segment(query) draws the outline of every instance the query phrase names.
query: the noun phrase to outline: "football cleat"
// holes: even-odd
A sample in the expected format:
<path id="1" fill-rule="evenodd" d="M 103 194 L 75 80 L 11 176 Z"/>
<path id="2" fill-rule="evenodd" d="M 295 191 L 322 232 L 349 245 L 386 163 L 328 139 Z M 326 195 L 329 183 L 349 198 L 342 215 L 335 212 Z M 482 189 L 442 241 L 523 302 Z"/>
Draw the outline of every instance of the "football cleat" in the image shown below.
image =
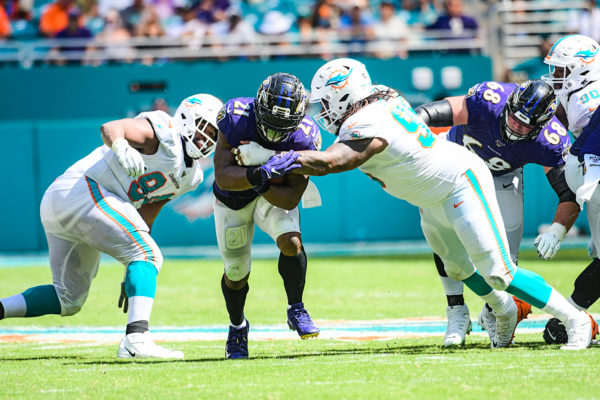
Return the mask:
<path id="1" fill-rule="evenodd" d="M 496 320 L 496 334 L 491 345 L 492 348 L 498 348 L 507 347 L 512 341 L 518 321 L 518 308 L 515 301 L 513 300 L 505 313 L 501 315 L 495 312 L 494 313 Z"/>
<path id="2" fill-rule="evenodd" d="M 226 344 L 225 355 L 227 359 L 245 359 L 249 357 L 248 347 L 248 343 L 249 323 L 246 319 L 246 326 L 242 328 L 236 328 L 232 326 L 229 327 L 229 332 Z"/>
<path id="3" fill-rule="evenodd" d="M 117 358 L 125 359 L 144 358 L 169 359 L 184 359 L 184 354 L 180 351 L 167 349 L 155 344 L 150 335 L 149 331 L 142 333 L 132 333 L 125 336 L 122 340 L 118 349 Z"/>
<path id="4" fill-rule="evenodd" d="M 455 346 L 464 344 L 466 335 L 470 333 L 472 328 L 469 312 L 467 305 L 463 304 L 464 305 L 448 306 L 446 311 L 447 315 L 447 329 L 444 338 L 444 346 Z"/>
<path id="5" fill-rule="evenodd" d="M 487 304 L 484 304 L 483 308 L 478 317 L 478 322 L 482 329 L 483 330 L 487 331 L 489 337 L 491 342 L 493 342 L 495 338 L 496 334 L 496 317 L 493 312 L 489 309 Z"/>
<path id="6" fill-rule="evenodd" d="M 580 316 L 567 320 L 565 325 L 567 330 L 568 338 L 568 343 L 561 347 L 561 350 L 582 350 L 588 347 L 591 342 L 593 329 L 592 324 L 593 319 L 590 315 L 583 311 L 580 311 Z"/>
<path id="7" fill-rule="evenodd" d="M 305 308 L 303 303 L 298 303 L 291 305 L 287 312 L 287 323 L 289 328 L 296 331 L 302 339 L 306 339 L 319 336 L 320 329 L 316 326 Z"/>
<path id="8" fill-rule="evenodd" d="M 568 341 L 568 336 L 567 331 L 564 324 L 560 320 L 556 318 L 551 318 L 547 323 L 544 330 L 543 335 L 544 340 L 548 344 L 566 344 Z M 598 325 L 591 315 L 590 316 L 592 323 L 592 340 L 594 340 L 599 333 L 599 329 Z"/>

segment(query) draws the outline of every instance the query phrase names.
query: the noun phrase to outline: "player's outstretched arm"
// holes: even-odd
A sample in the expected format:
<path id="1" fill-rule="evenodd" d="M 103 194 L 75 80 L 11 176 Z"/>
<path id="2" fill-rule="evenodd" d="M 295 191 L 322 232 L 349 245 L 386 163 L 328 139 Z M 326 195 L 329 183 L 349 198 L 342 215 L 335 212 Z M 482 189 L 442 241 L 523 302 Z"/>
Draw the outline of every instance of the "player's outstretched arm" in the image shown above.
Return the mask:
<path id="1" fill-rule="evenodd" d="M 569 188 L 565 179 L 563 166 L 551 168 L 549 167 L 544 167 L 547 178 L 558 197 L 559 201 L 554 218 L 553 223 L 547 232 L 542 233 L 537 236 L 534 243 L 537 248 L 539 257 L 545 260 L 553 258 L 559 250 L 561 243 L 569 229 L 572 227 L 580 212 L 580 208 L 576 201 L 575 195 Z"/>
<path id="2" fill-rule="evenodd" d="M 457 96 L 455 97 L 449 97 L 439 101 L 424 104 L 415 108 L 415 113 L 420 116 L 426 125 L 433 127 L 446 127 L 466 124 L 468 121 L 468 111 L 466 101 L 466 96 Z"/>
<path id="3" fill-rule="evenodd" d="M 302 165 L 300 168 L 293 170 L 295 174 L 319 176 L 351 170 L 361 165 L 373 156 L 384 150 L 387 146 L 387 141 L 381 138 L 376 137 L 363 139 L 339 142 L 332 145 L 324 151 L 302 151 L 298 152 L 299 156 L 296 162 Z"/>

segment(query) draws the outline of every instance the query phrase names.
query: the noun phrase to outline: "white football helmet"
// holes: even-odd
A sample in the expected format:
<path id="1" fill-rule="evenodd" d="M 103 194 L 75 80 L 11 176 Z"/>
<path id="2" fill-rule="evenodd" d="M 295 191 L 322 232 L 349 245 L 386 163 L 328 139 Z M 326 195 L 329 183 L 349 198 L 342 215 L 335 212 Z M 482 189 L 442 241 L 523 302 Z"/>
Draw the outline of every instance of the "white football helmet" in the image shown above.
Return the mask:
<path id="1" fill-rule="evenodd" d="M 364 64 L 356 60 L 348 58 L 340 58 L 331 61 L 322 66 L 315 74 L 312 80 L 310 102 L 315 103 L 320 102 L 323 110 L 314 117 L 315 121 L 324 129 L 337 135 L 341 124 L 340 120 L 346 111 L 354 104 L 370 95 L 372 82 Z"/>
<path id="2" fill-rule="evenodd" d="M 216 135 L 212 136 L 205 131 L 209 124 L 218 132 L 217 123 L 217 115 L 224 104 L 217 98 L 209 94 L 196 94 L 183 100 L 176 110 L 174 117 L 179 133 L 185 141 L 185 150 L 188 156 L 195 159 L 208 157 L 214 150 L 216 146 Z M 198 148 L 193 141 L 198 131 L 204 138 L 202 147 Z"/>
<path id="3" fill-rule="evenodd" d="M 549 74 L 542 76 L 542 79 L 552 86 L 557 96 L 564 99 L 572 92 L 578 90 L 586 85 L 590 82 L 600 79 L 600 57 L 598 54 L 600 50 L 600 45 L 594 39 L 583 35 L 575 34 L 562 37 L 555 42 L 543 62 L 549 65 Z M 561 72 L 556 70 L 557 67 L 565 69 Z"/>

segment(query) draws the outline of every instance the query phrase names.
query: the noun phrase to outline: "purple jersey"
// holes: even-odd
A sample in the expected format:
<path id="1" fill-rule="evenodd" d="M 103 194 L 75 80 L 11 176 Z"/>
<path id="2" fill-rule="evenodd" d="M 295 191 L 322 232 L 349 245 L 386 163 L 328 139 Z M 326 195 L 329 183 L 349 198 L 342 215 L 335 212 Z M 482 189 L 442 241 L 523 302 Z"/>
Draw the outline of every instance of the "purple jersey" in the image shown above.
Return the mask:
<path id="1" fill-rule="evenodd" d="M 265 141 L 258 135 L 257 130 L 254 109 L 254 98 L 240 97 L 228 101 L 221 110 L 217 118 L 217 123 L 219 130 L 224 136 L 228 144 L 234 147 L 240 146 L 241 141 L 254 141 L 266 148 L 277 151 L 302 150 L 320 150 L 321 138 L 318 126 L 311 117 L 305 116 L 296 130 L 281 142 L 273 143 Z M 253 189 L 241 191 L 233 191 L 223 190 L 214 182 L 213 189 L 216 197 L 229 207 L 236 210 L 242 208 L 258 197 L 257 191 Z"/>
<path id="2" fill-rule="evenodd" d="M 531 163 L 549 167 L 556 167 L 564 164 L 563 157 L 570 145 L 570 138 L 566 129 L 555 117 L 543 128 L 535 141 L 528 141 L 507 143 L 502 140 L 500 129 L 501 114 L 504 108 L 508 96 L 517 88 L 517 84 L 492 82 L 481 83 L 471 88 L 466 97 L 466 101 L 468 113 L 468 124 L 452 127 L 447 136 L 447 140 L 454 142 L 467 148 L 483 159 L 494 176 L 502 175 L 521 167 L 526 164 Z"/>

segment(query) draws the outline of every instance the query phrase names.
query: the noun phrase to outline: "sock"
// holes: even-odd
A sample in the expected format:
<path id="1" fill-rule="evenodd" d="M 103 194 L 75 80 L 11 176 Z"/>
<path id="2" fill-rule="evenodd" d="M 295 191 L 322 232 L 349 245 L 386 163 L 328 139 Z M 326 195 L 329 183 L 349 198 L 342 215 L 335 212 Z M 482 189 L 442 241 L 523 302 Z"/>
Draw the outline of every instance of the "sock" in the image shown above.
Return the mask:
<path id="1" fill-rule="evenodd" d="M 581 312 L 570 303 L 559 293 L 555 289 L 551 288 L 552 290 L 547 303 L 541 310 L 554 316 L 560 320 L 564 323 L 570 318 L 580 316 Z"/>
<path id="2" fill-rule="evenodd" d="M 27 306 L 24 298 L 22 294 L 17 294 L 0 300 L 0 304 L 2 309 L 2 318 L 26 317 Z"/>
<path id="3" fill-rule="evenodd" d="M 226 286 L 225 281 L 225 275 L 223 275 L 221 282 L 221 286 L 226 305 L 227 310 L 229 314 L 230 320 L 232 326 L 238 326 L 242 324 L 245 319 L 243 311 L 247 294 L 249 290 L 249 286 L 247 283 L 241 290 L 233 290 Z"/>
<path id="4" fill-rule="evenodd" d="M 138 321 L 149 321 L 156 291 L 157 271 L 155 267 L 152 263 L 145 261 L 135 261 L 128 264 L 125 279 L 125 291 L 127 295 L 129 307 L 128 316 L 128 324 L 134 323 Z"/>
<path id="5" fill-rule="evenodd" d="M 588 309 L 600 296 L 600 259 L 595 258 L 579 275 L 576 279 L 574 285 L 574 290 L 571 296 L 572 301 L 581 309 Z"/>
<path id="6" fill-rule="evenodd" d="M 479 296 L 487 303 L 485 305 L 489 311 L 493 310 L 496 314 L 500 315 L 504 315 L 511 303 L 511 297 L 506 292 L 502 291 L 493 290 L 486 295 Z"/>
<path id="7" fill-rule="evenodd" d="M 471 276 L 467 278 L 462 281 L 466 286 L 479 296 L 482 297 L 488 294 L 494 290 L 485 280 L 481 274 L 476 270 Z"/>
<path id="8" fill-rule="evenodd" d="M 513 276 L 512 282 L 506 290 L 509 293 L 514 295 L 518 298 L 525 301 L 538 308 L 544 310 L 545 307 L 550 299 L 553 288 L 545 282 L 543 278 L 534 272 L 520 268 L 516 271 Z M 565 298 L 563 302 L 568 304 Z M 569 307 L 573 308 L 570 304 Z"/>
<path id="9" fill-rule="evenodd" d="M 458 295 L 450 295 L 446 296 L 447 298 L 448 307 L 449 306 L 461 306 L 465 304 L 464 302 L 464 298 L 462 294 Z"/>
<path id="10" fill-rule="evenodd" d="M 61 314 L 61 305 L 56 291 L 53 285 L 43 285 L 30 288 L 21 294 L 25 301 L 26 307 L 26 311 L 23 317 L 35 317 L 50 314 Z M 6 316 L 10 316 L 6 306 L 7 304 L 3 301 L 5 305 L 5 310 Z"/>
<path id="11" fill-rule="evenodd" d="M 127 324 L 126 331 L 126 335 L 133 333 L 143 333 L 149 330 L 148 328 L 148 324 L 149 324 L 147 320 L 141 320 L 133 322 Z"/>
<path id="12" fill-rule="evenodd" d="M 577 309 L 583 311 L 587 311 L 587 309 L 582 307 L 576 303 L 575 302 L 572 298 L 571 296 L 570 298 L 566 300 Z"/>
<path id="13" fill-rule="evenodd" d="M 245 327 L 246 327 L 247 323 L 246 319 L 244 319 L 242 323 L 238 325 L 231 325 L 236 329 L 241 329 Z"/>
<path id="14" fill-rule="evenodd" d="M 302 301 L 303 292 L 305 285 L 305 281 L 307 266 L 307 261 L 305 252 L 303 246 L 300 252 L 295 256 L 285 256 L 282 252 L 280 255 L 278 265 L 278 269 L 283 281 L 288 300 L 289 305 L 303 302 Z"/>

